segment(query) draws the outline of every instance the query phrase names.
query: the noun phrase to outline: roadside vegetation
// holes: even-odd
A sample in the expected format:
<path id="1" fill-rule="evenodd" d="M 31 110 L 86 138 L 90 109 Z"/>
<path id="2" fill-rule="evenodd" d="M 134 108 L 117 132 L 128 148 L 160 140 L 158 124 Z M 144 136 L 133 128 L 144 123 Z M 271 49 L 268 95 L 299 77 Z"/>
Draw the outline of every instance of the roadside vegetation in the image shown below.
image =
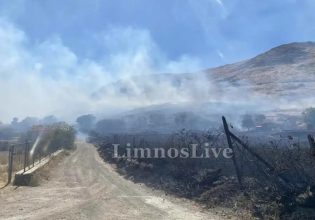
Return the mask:
<path id="1" fill-rule="evenodd" d="M 226 208 L 244 219 L 315 219 L 315 174 L 314 170 L 315 164 L 315 158 L 310 152 L 310 144 L 307 139 L 307 134 L 311 132 L 309 124 L 312 124 L 313 110 L 307 109 L 301 117 L 294 118 L 288 115 L 288 120 L 300 128 L 295 130 L 291 129 L 289 134 L 283 130 L 284 124 L 280 124 L 279 121 L 269 121 L 265 115 L 246 115 L 241 118 L 243 129 L 233 128 L 233 125 L 229 125 L 231 130 L 253 151 L 266 161 L 271 167 L 267 166 L 247 151 L 239 144 L 233 142 L 235 156 L 242 182 L 238 181 L 233 160 L 222 157 L 198 159 L 194 158 L 148 158 L 122 157 L 118 158 L 113 156 L 115 154 L 113 144 L 119 144 L 121 156 L 128 148 L 162 148 L 166 151 L 170 148 L 191 148 L 192 144 L 198 144 L 200 152 L 206 146 L 216 148 L 228 148 L 226 136 L 222 128 L 200 131 L 183 129 L 177 132 L 164 134 L 156 132 L 124 133 L 107 133 L 100 127 L 96 127 L 90 134 L 89 141 L 97 147 L 102 158 L 116 167 L 118 172 L 127 178 L 174 195 L 195 200 L 208 207 L 219 207 Z M 102 124 L 106 127 L 103 119 Z"/>
<path id="2" fill-rule="evenodd" d="M 61 149 L 71 150 L 75 149 L 75 142 L 76 132 L 73 127 L 64 122 L 56 122 L 49 124 L 39 124 L 33 125 L 27 129 L 23 130 L 16 129 L 17 124 L 11 125 L 3 125 L 4 129 L 0 129 L 0 133 L 4 139 L 1 140 L 0 147 L 0 187 L 5 185 L 8 178 L 8 169 L 9 149 L 14 145 L 13 166 L 13 173 L 24 168 L 24 165 L 31 166 L 34 162 L 39 161 L 44 157 Z"/>

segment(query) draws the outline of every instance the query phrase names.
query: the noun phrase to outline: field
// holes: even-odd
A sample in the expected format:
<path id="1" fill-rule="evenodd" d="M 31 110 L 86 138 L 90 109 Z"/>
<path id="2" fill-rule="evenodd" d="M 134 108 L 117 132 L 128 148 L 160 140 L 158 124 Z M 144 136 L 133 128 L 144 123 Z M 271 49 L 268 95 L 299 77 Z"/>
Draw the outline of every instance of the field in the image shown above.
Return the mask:
<path id="1" fill-rule="evenodd" d="M 0 188 L 4 186 L 7 182 L 8 177 L 7 173 L 8 165 L 8 156 L 9 152 L 7 151 L 0 151 Z M 23 156 L 20 151 L 18 153 L 17 151 L 13 158 L 13 175 L 14 177 L 14 173 L 22 169 L 23 167 Z"/>
<path id="2" fill-rule="evenodd" d="M 187 131 L 183 131 L 178 133 L 167 135 L 151 134 L 141 134 L 129 135 L 125 134 L 109 135 L 100 135 L 89 140 L 97 146 L 101 157 L 106 161 L 115 164 L 119 173 L 131 180 L 142 183 L 150 187 L 162 190 L 180 197 L 192 199 L 210 207 L 232 208 L 237 204 L 238 211 L 242 210 L 252 213 L 252 217 L 267 216 L 271 219 L 288 219 L 287 213 L 297 213 L 301 208 L 314 207 L 315 199 L 311 196 L 315 188 L 315 176 L 314 171 L 315 159 L 310 155 L 308 145 L 304 142 L 290 138 L 261 142 L 248 139 L 239 134 L 252 150 L 256 152 L 271 168 L 267 167 L 262 161 L 245 150 L 242 146 L 235 144 L 235 156 L 242 179 L 243 190 L 242 191 L 236 177 L 235 168 L 231 159 L 219 158 L 194 159 L 170 158 L 142 158 L 114 157 L 113 144 L 119 144 L 121 150 L 120 155 L 126 152 L 126 146 L 145 148 L 165 148 L 166 152 L 170 148 L 189 148 L 190 144 L 195 143 L 203 147 L 205 142 L 210 146 L 222 148 L 227 147 L 226 138 L 222 132 L 199 133 Z M 311 213 L 314 218 L 315 213 Z"/>
<path id="3" fill-rule="evenodd" d="M 7 173 L 8 157 L 8 152 L 6 151 L 0 151 L 0 187 L 4 186 L 7 180 Z"/>

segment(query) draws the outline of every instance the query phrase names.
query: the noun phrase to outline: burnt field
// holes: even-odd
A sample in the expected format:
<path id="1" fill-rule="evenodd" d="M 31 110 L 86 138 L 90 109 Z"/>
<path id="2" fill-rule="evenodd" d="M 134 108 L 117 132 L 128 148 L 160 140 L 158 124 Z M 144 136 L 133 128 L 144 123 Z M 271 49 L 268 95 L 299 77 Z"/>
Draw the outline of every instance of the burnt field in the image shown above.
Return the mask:
<path id="1" fill-rule="evenodd" d="M 236 213 L 244 218 L 275 219 L 315 219 L 314 209 L 315 205 L 315 174 L 314 170 L 315 158 L 311 153 L 307 137 L 302 139 L 288 135 L 263 137 L 263 135 L 244 132 L 235 132 L 235 136 L 241 143 L 232 137 L 231 143 L 234 150 L 234 157 L 225 157 L 223 151 L 229 147 L 226 134 L 223 128 L 206 132 L 183 130 L 169 134 L 154 133 L 102 134 L 92 132 L 88 140 L 98 148 L 99 153 L 104 160 L 116 166 L 118 172 L 126 178 L 175 195 L 195 200 L 208 207 L 225 207 L 232 208 Z M 166 151 L 177 149 L 179 153 L 183 148 L 191 152 L 187 158 L 181 155 L 171 154 L 171 156 L 161 157 L 161 155 L 148 155 L 149 150 L 162 149 Z M 207 148 L 210 149 L 210 157 L 204 157 Z M 191 156 L 193 150 L 199 158 Z M 138 149 L 137 155 L 128 152 L 134 153 L 134 149 Z M 139 149 L 145 149 L 142 153 Z M 230 128 L 233 135 L 234 130 Z"/>

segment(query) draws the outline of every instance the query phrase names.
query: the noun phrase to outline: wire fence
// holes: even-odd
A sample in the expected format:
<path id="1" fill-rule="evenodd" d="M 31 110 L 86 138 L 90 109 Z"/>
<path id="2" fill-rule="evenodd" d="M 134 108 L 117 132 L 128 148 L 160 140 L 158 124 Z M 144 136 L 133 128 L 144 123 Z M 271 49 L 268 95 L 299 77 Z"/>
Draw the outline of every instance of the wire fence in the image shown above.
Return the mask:
<path id="1" fill-rule="evenodd" d="M 176 158 L 161 158 L 157 159 L 147 158 L 131 158 L 131 162 L 149 164 L 156 168 L 163 167 L 168 167 L 164 170 L 172 169 L 176 170 L 176 175 L 183 176 L 191 171 L 197 171 L 209 169 L 217 169 L 221 170 L 221 174 L 227 176 L 233 176 L 236 174 L 240 186 L 245 179 L 254 179 L 263 186 L 279 187 L 284 189 L 287 185 L 293 188 L 301 187 L 302 189 L 315 183 L 315 175 L 314 171 L 315 163 L 315 142 L 312 135 L 308 135 L 309 143 L 290 138 L 270 141 L 266 140 L 261 141 L 249 139 L 233 134 L 224 118 L 225 128 L 207 132 L 195 132 L 183 130 L 172 134 L 158 134 L 154 133 L 150 134 L 145 133 L 135 134 L 112 134 L 90 137 L 90 141 L 99 147 L 100 154 L 108 161 L 121 164 L 126 162 L 126 167 L 131 166 L 130 158 L 116 158 L 112 156 L 115 155 L 113 144 L 119 144 L 119 155 L 124 155 L 126 148 L 162 148 L 166 149 L 173 148 L 188 148 L 193 144 L 198 144 L 201 152 L 206 143 L 208 147 L 219 148 L 231 147 L 234 153 L 232 160 L 221 157 L 217 158 L 186 159 Z"/>
<path id="2" fill-rule="evenodd" d="M 9 185 L 11 183 L 15 173 L 20 172 L 26 172 L 34 167 L 41 162 L 43 158 L 51 156 L 53 152 L 49 151 L 45 151 L 45 146 L 34 146 L 39 144 L 34 141 L 24 141 L 21 143 L 7 143 L 6 146 L 2 146 L 2 151 L 0 151 L 0 187 Z"/>

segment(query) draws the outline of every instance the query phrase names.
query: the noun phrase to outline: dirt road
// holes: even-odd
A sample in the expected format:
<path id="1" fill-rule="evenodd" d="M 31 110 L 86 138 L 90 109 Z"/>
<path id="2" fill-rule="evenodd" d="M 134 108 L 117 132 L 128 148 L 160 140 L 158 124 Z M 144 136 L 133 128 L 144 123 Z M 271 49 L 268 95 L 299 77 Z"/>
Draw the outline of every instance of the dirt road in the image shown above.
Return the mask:
<path id="1" fill-rule="evenodd" d="M 142 185 L 133 183 L 125 179 L 116 173 L 110 165 L 104 163 L 93 146 L 85 143 L 78 143 L 78 149 L 55 166 L 48 181 L 44 181 L 39 187 L 21 187 L 15 188 L 12 186 L 0 191 L 0 219 L 69 219 L 73 220 L 78 219 L 148 219 L 187 219 L 191 220 L 198 219 L 222 219 L 224 218 L 203 212 L 194 204 L 185 200 L 172 198 L 166 196 L 159 192 L 153 191 Z"/>

